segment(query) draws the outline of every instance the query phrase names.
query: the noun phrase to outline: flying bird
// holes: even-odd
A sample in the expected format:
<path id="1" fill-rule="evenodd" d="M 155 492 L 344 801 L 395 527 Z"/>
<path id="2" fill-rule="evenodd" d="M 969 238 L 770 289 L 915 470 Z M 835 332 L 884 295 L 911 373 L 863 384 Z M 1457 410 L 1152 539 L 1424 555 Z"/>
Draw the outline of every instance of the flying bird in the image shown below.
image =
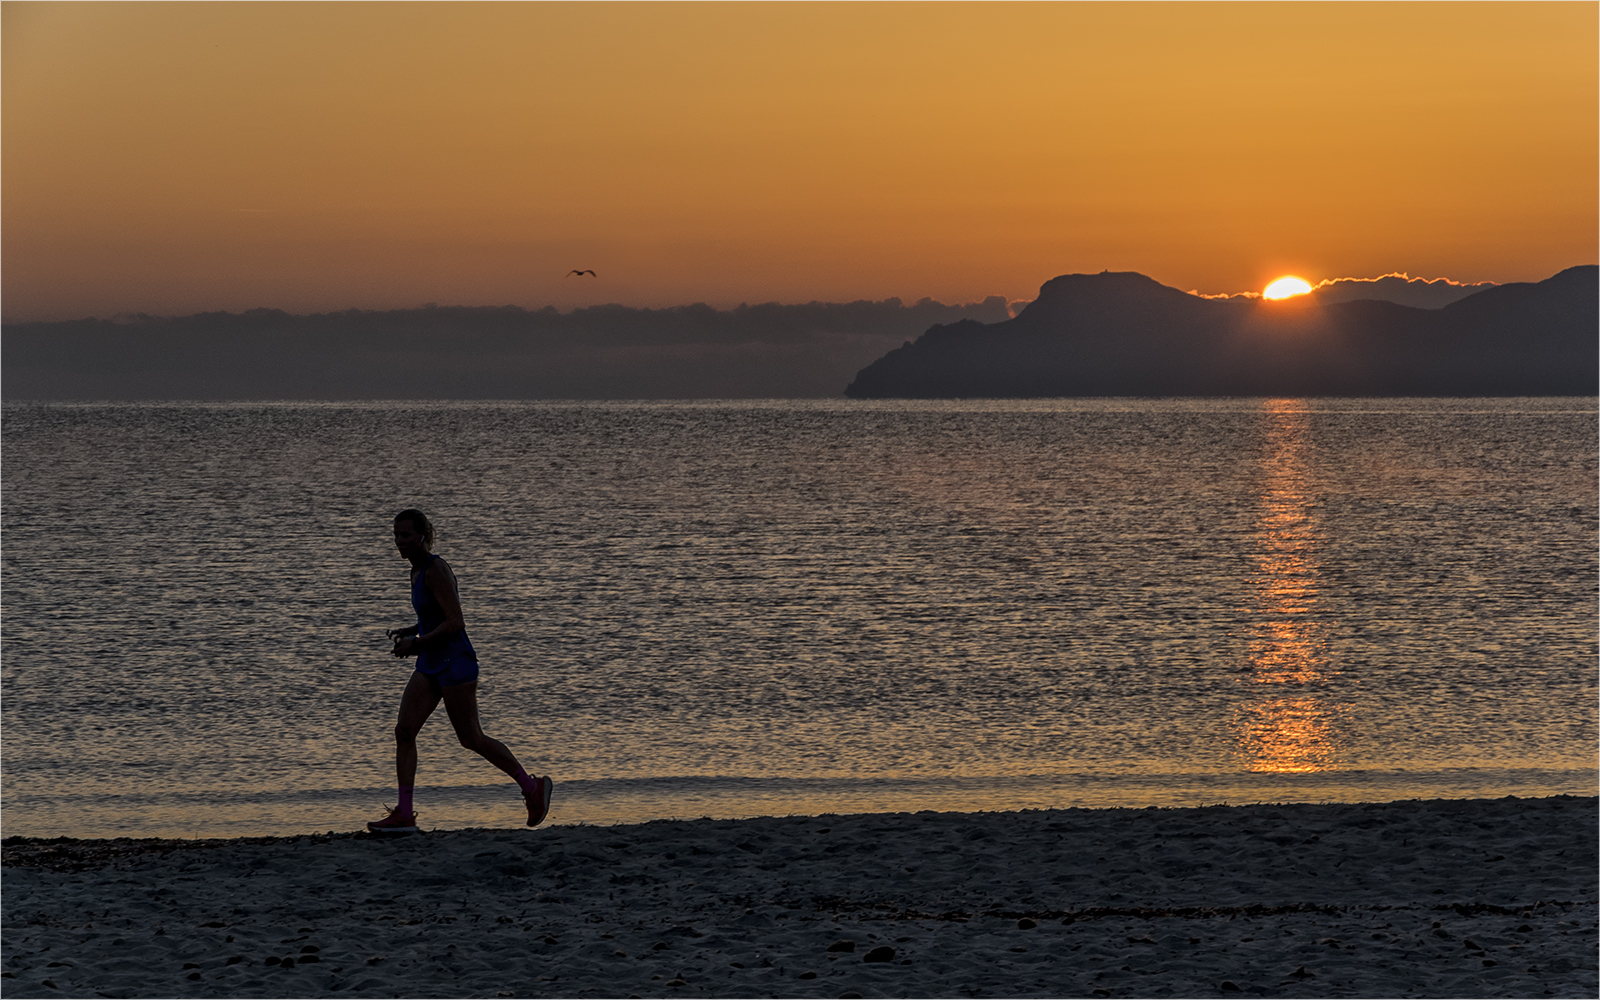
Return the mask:
<path id="1" fill-rule="evenodd" d="M 576 275 L 579 276 L 586 274 L 597 277 L 597 275 L 595 271 L 591 269 L 580 270 L 574 269 L 568 273 L 568 277 Z"/>

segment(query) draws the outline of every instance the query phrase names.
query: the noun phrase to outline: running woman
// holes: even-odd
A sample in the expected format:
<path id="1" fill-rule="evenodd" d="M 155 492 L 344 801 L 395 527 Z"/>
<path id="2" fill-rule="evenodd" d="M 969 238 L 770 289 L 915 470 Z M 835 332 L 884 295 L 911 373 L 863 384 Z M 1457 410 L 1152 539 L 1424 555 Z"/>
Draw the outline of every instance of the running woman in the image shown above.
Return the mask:
<path id="1" fill-rule="evenodd" d="M 551 777 L 531 777 L 506 747 L 481 731 L 476 698 L 478 662 L 465 628 L 455 578 L 447 562 L 431 552 L 435 537 L 434 527 L 420 510 L 406 509 L 394 517 L 394 544 L 410 565 L 412 603 L 418 618 L 416 626 L 390 631 L 394 657 L 417 656 L 416 667 L 402 695 L 395 732 L 399 803 L 385 819 L 367 823 L 369 831 L 381 833 L 417 833 L 413 793 L 417 763 L 416 736 L 442 699 L 461 746 L 474 751 L 517 781 L 524 794 L 528 827 L 540 825 L 548 813 L 553 786 Z"/>

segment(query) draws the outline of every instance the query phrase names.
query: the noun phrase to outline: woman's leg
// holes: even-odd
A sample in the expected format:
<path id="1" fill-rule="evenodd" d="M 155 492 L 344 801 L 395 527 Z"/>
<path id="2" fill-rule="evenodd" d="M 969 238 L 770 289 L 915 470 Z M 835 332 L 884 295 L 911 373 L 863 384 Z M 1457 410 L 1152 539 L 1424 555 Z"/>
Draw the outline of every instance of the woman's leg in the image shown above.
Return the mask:
<path id="1" fill-rule="evenodd" d="M 479 754 L 514 779 L 521 789 L 527 808 L 527 826 L 538 826 L 548 814 L 553 786 L 551 777 L 536 778 L 526 772 L 513 755 L 502 743 L 484 734 L 481 729 L 476 699 L 477 681 L 470 681 L 442 688 L 443 698 L 450 719 L 462 746 Z"/>
<path id="2" fill-rule="evenodd" d="M 398 785 L 408 789 L 413 787 L 417 766 L 416 736 L 437 706 L 440 699 L 426 675 L 414 671 L 403 693 L 395 729 L 396 751 L 396 768 Z"/>
<path id="3" fill-rule="evenodd" d="M 462 746 L 477 753 L 508 775 L 516 779 L 523 770 L 514 755 L 502 743 L 482 733 L 476 699 L 477 681 L 471 681 L 442 688 L 444 702 L 448 715 Z"/>

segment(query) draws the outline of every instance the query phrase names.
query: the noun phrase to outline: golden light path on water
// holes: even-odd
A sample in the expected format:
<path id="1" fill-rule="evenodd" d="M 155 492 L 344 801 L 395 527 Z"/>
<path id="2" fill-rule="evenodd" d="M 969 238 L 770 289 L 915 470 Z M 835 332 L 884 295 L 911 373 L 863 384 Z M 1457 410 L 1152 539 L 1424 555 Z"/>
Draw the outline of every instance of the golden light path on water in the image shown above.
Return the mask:
<path id="1" fill-rule="evenodd" d="M 1251 620 L 1248 664 L 1241 676 L 1246 692 L 1231 721 L 1247 770 L 1276 774 L 1336 770 L 1341 756 L 1338 710 L 1317 695 L 1331 669 L 1328 648 L 1329 621 L 1318 593 L 1317 545 L 1319 537 L 1311 478 L 1312 451 L 1308 407 L 1299 399 L 1268 399 L 1261 404 L 1264 426 L 1257 562 L 1253 606 L 1245 610 Z"/>

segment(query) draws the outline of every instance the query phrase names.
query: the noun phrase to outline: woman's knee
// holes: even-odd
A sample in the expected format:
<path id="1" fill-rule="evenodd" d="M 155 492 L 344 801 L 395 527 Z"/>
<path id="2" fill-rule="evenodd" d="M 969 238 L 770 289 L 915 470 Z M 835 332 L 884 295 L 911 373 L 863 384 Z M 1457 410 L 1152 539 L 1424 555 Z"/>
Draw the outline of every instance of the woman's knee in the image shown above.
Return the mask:
<path id="1" fill-rule="evenodd" d="M 405 744 L 414 742 L 419 731 L 418 727 L 402 723 L 395 726 L 394 733 L 395 740 L 397 744 Z"/>

